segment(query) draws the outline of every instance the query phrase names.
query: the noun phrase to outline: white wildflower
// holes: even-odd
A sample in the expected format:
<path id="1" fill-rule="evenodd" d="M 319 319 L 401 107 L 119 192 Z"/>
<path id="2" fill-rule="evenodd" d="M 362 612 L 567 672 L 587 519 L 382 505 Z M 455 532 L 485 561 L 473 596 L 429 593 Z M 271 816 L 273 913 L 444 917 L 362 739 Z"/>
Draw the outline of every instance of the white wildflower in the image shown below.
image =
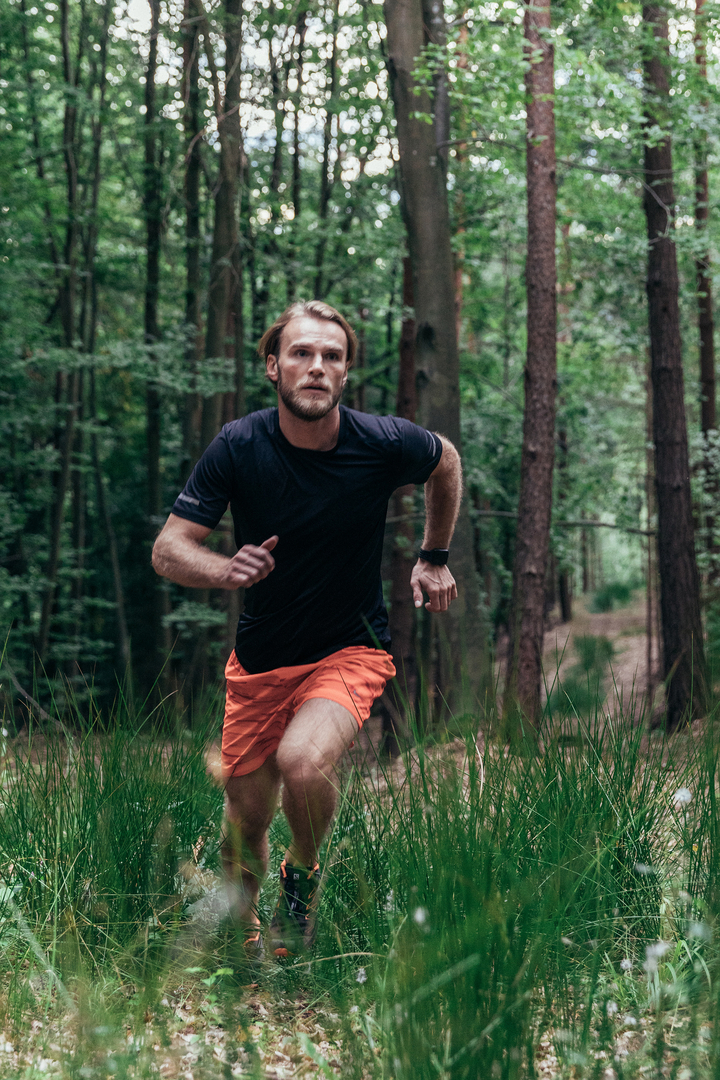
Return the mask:
<path id="1" fill-rule="evenodd" d="M 9 735 L 9 730 L 3 727 L 1 730 L 2 730 L 2 737 L 6 739 Z"/>
<path id="2" fill-rule="evenodd" d="M 659 962 L 670 949 L 670 944 L 663 941 L 659 941 L 646 947 L 646 960 L 643 967 L 647 974 L 653 974 L 657 972 Z"/>
<path id="3" fill-rule="evenodd" d="M 633 1027 L 637 1026 L 637 1019 L 633 1016 L 627 1013 L 623 1018 L 623 1022 L 624 1026 L 629 1027 Z"/>
<path id="4" fill-rule="evenodd" d="M 356 980 L 358 983 L 363 984 L 367 981 L 367 974 L 365 968 L 362 967 L 357 970 Z"/>
<path id="5" fill-rule="evenodd" d="M 676 809 L 686 806 L 692 801 L 692 792 L 686 787 L 680 787 L 675 793 L 673 797 L 673 804 Z"/>
<path id="6" fill-rule="evenodd" d="M 623 958 L 620 963 L 621 970 L 626 971 L 631 971 L 633 967 L 633 962 L 628 958 Z"/>
<path id="7" fill-rule="evenodd" d="M 688 930 L 687 938 L 696 938 L 708 942 L 712 940 L 712 932 L 707 923 L 701 922 L 690 922 Z"/>
<path id="8" fill-rule="evenodd" d="M 634 865 L 634 869 L 636 873 L 642 876 L 646 876 L 654 873 L 654 869 L 651 865 L 639 862 Z"/>
<path id="9" fill-rule="evenodd" d="M 417 907 L 413 913 L 413 918 L 415 922 L 419 925 L 425 924 L 427 917 L 427 910 L 421 907 Z"/>
<path id="10" fill-rule="evenodd" d="M 617 1003 L 613 1000 L 609 1000 L 606 1004 L 606 1012 L 609 1017 L 616 1015 L 619 1011 Z"/>

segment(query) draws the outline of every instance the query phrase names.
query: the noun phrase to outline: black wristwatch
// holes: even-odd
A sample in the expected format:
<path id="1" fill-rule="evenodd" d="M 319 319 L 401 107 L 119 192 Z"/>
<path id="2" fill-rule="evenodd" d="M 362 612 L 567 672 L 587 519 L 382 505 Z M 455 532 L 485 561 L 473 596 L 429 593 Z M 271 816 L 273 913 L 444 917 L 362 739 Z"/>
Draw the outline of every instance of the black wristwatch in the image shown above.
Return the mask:
<path id="1" fill-rule="evenodd" d="M 445 549 L 437 548 L 429 550 L 421 548 L 418 554 L 418 558 L 431 564 L 437 566 L 443 566 L 447 564 L 449 556 L 449 549 Z"/>

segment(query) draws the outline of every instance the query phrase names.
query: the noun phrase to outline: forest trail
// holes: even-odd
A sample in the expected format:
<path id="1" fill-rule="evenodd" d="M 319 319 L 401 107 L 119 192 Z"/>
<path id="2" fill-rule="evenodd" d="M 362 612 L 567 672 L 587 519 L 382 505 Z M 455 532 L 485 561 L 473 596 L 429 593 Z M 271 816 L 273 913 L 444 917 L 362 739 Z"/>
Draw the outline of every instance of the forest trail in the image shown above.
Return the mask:
<path id="1" fill-rule="evenodd" d="M 593 612 L 591 608 L 592 596 L 573 597 L 573 620 L 565 624 L 557 622 L 557 612 L 551 613 L 551 625 L 544 636 L 543 667 L 546 690 L 552 693 L 559 673 L 561 683 L 578 675 L 578 668 L 582 666 L 582 640 L 578 650 L 578 639 L 596 638 L 610 643 L 604 647 L 609 656 L 601 678 L 601 685 L 605 693 L 605 708 L 614 713 L 618 701 L 628 703 L 633 696 L 637 700 L 645 695 L 648 683 L 646 616 L 646 599 L 644 590 L 638 589 L 633 594 L 630 602 L 607 612 Z M 658 660 L 658 638 L 653 634 L 652 665 L 657 676 Z"/>

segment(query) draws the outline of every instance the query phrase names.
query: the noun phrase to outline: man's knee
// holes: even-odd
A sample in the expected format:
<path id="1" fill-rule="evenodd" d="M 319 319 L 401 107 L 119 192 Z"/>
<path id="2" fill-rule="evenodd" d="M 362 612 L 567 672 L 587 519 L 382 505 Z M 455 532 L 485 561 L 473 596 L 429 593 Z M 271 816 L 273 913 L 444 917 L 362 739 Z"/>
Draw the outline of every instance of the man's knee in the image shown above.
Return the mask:
<path id="1" fill-rule="evenodd" d="M 281 744 L 277 754 L 277 764 L 286 787 L 298 787 L 311 788 L 319 785 L 324 787 L 332 776 L 334 765 L 319 749 L 309 746 L 301 747 L 291 742 L 285 746 Z"/>

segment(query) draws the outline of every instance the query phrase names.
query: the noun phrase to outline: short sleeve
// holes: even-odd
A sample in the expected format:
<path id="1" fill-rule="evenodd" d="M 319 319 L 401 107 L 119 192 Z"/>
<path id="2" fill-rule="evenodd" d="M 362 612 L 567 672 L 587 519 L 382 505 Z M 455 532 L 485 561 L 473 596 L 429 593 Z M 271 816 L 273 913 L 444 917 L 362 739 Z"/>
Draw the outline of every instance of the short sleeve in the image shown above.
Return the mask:
<path id="1" fill-rule="evenodd" d="M 424 484 L 439 463 L 442 453 L 442 443 L 437 436 L 416 424 L 401 418 L 393 418 L 396 434 L 399 438 L 399 453 L 397 461 L 397 472 L 395 478 L 395 488 L 410 484 Z"/>
<path id="2" fill-rule="evenodd" d="M 193 470 L 182 492 L 177 498 L 172 509 L 173 514 L 180 517 L 214 529 L 223 516 L 231 499 L 234 472 L 226 435 L 222 430 L 207 448 Z"/>

